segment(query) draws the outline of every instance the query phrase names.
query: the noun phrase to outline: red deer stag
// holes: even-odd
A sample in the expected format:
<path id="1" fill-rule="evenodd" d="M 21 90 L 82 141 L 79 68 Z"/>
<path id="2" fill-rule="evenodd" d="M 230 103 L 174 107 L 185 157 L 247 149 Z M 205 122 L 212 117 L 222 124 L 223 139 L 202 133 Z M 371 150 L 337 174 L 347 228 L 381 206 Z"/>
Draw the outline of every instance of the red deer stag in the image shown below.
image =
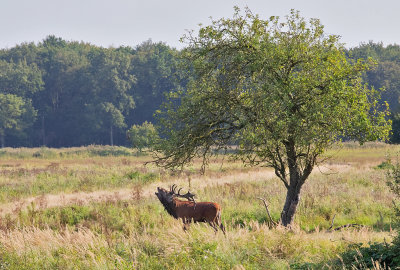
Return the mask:
<path id="1" fill-rule="evenodd" d="M 211 202 L 197 202 L 193 199 L 195 195 L 189 192 L 185 194 L 180 194 L 180 188 L 176 194 L 176 185 L 172 185 L 169 192 L 163 188 L 158 187 L 157 190 L 158 192 L 155 193 L 167 212 L 176 219 L 182 219 L 184 226 L 184 230 L 186 230 L 186 224 L 192 222 L 206 222 L 213 227 L 216 233 L 218 230 L 218 225 L 225 235 L 225 229 L 221 221 L 221 208 L 219 204 Z M 178 200 L 177 197 L 185 198 L 189 201 Z"/>

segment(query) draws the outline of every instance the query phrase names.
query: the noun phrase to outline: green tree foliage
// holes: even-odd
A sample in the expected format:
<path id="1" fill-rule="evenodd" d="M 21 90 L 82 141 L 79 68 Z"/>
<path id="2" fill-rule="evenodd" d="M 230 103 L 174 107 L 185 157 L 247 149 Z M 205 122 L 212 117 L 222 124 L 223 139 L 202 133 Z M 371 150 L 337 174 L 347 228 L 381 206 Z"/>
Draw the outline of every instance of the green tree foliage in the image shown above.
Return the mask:
<path id="1" fill-rule="evenodd" d="M 50 36 L 37 46 L 36 61 L 44 74 L 45 90 L 34 97 L 34 104 L 39 110 L 39 120 L 36 124 L 37 133 L 43 143 L 50 146 L 81 145 L 94 143 L 103 144 L 113 144 L 114 133 L 119 132 L 120 138 L 125 136 L 125 117 L 134 106 L 132 86 L 135 81 L 134 76 L 130 73 L 131 55 L 122 53 L 112 48 L 106 49 L 97 47 L 86 43 L 68 42 L 54 36 Z"/>
<path id="2" fill-rule="evenodd" d="M 134 95 L 136 102 L 136 107 L 133 112 L 133 122 L 137 124 L 147 121 L 154 122 L 153 114 L 160 106 L 165 99 L 165 93 L 168 93 L 173 90 L 184 84 L 184 81 L 177 81 L 177 71 L 179 63 L 178 52 L 169 48 L 167 45 L 160 43 L 153 43 L 149 40 L 136 47 L 132 59 L 132 73 L 137 79 L 137 83 L 133 86 L 134 90 Z"/>
<path id="3" fill-rule="evenodd" d="M 148 41 L 136 47 L 104 48 L 81 42 L 70 42 L 54 36 L 49 36 L 38 44 L 25 43 L 10 49 L 0 50 L 0 84 L 4 85 L 2 93 L 9 93 L 32 99 L 32 103 L 37 112 L 37 120 L 33 122 L 33 127 L 26 131 L 27 137 L 17 136 L 8 132 L 7 142 L 11 145 L 45 145 L 54 147 L 83 145 L 90 144 L 126 144 L 126 127 L 153 119 L 153 114 L 164 99 L 165 93 L 178 86 L 174 77 L 176 69 L 178 52 L 161 43 L 154 43 Z M 36 91 L 39 83 L 44 91 Z"/>
<path id="4" fill-rule="evenodd" d="M 391 142 L 398 143 L 400 142 L 400 69 L 400 45 L 389 45 L 385 47 L 382 43 L 378 43 L 368 42 L 348 51 L 349 56 L 354 59 L 359 59 L 361 58 L 366 59 L 370 57 L 377 61 L 376 67 L 367 71 L 364 76 L 364 81 L 378 89 L 384 89 L 382 95 L 382 99 L 387 101 L 391 110 L 391 118 L 393 122 L 393 133 L 391 136 Z"/>
<path id="5" fill-rule="evenodd" d="M 36 92 L 42 90 L 43 84 L 41 72 L 35 64 L 28 65 L 26 61 L 18 61 L 17 63 L 0 60 L 0 119 L 0 133 L 1 147 L 5 146 L 6 137 L 8 134 L 19 137 L 26 137 L 26 131 L 33 123 L 36 116 L 36 112 L 32 106 L 31 99 Z"/>
<path id="6" fill-rule="evenodd" d="M 30 100 L 26 100 L 16 95 L 12 94 L 6 94 L 0 93 L 0 139 L 1 147 L 5 147 L 5 136 L 8 131 L 20 131 L 28 127 L 32 122 L 35 117 L 36 113 L 31 104 Z"/>
<path id="7" fill-rule="evenodd" d="M 134 76 L 129 73 L 131 63 L 129 55 L 111 49 L 109 50 L 104 50 L 91 52 L 88 57 L 91 64 L 88 70 L 90 79 L 88 87 L 93 94 L 93 98 L 88 103 L 97 109 L 93 111 L 98 115 L 94 115 L 93 119 L 102 127 L 108 127 L 105 129 L 110 131 L 110 144 L 113 145 L 113 128 L 121 129 L 126 126 L 124 113 L 134 108 L 133 92 L 131 90 L 136 80 Z"/>
<path id="8" fill-rule="evenodd" d="M 159 138 L 158 139 L 158 134 L 156 129 L 152 123 L 146 121 L 141 125 L 133 125 L 127 132 L 127 136 L 132 146 L 132 147 L 137 148 L 141 153 L 144 148 L 145 148 L 153 146 Z"/>
<path id="9" fill-rule="evenodd" d="M 91 138 L 89 134 L 95 134 L 95 129 L 92 128 L 93 119 L 87 116 L 90 110 L 87 105 L 87 100 L 91 100 L 92 96 L 86 87 L 88 80 L 86 70 L 90 64 L 86 56 L 91 49 L 91 45 L 80 43 L 68 43 L 59 38 L 52 36 L 48 36 L 43 42 L 38 44 L 38 54 L 36 61 L 44 74 L 43 79 L 45 83 L 45 90 L 34 97 L 34 106 L 38 109 L 39 119 L 41 120 L 36 123 L 37 136 L 42 145 L 54 146 L 75 145 L 81 145 L 87 143 Z"/>
<path id="10" fill-rule="evenodd" d="M 82 42 L 67 41 L 54 36 L 50 36 L 39 43 L 24 43 L 8 49 L 0 49 L 0 93 L 16 95 L 31 103 L 37 113 L 37 118 L 25 118 L 32 123 L 20 129 L 7 129 L 5 140 L 9 146 L 34 146 L 45 145 L 55 147 L 93 144 L 128 144 L 126 137 L 126 128 L 145 121 L 156 122 L 153 114 L 165 99 L 166 94 L 176 89 L 185 89 L 192 72 L 192 65 L 181 69 L 181 52 L 161 43 L 145 42 L 136 47 L 103 48 Z M 398 65 L 400 57 L 398 45 L 385 46 L 369 42 L 347 52 L 353 59 L 373 57 L 378 63 L 375 69 L 366 70 L 364 80 L 377 89 L 384 87 L 383 100 L 387 100 L 392 110 L 393 131 L 392 142 L 400 142 L 400 116 L 398 112 L 399 86 Z"/>
<path id="11" fill-rule="evenodd" d="M 376 68 L 367 71 L 364 77 L 366 82 L 378 89 L 383 87 L 385 90 L 382 94 L 382 98 L 388 101 L 390 107 L 393 112 L 400 112 L 400 106 L 399 100 L 400 94 L 400 45 L 389 45 L 385 47 L 382 43 L 376 43 L 370 42 L 365 44 L 362 44 L 358 47 L 354 48 L 349 51 L 349 56 L 356 60 L 361 58 L 366 59 L 370 57 L 378 62 Z"/>
<path id="12" fill-rule="evenodd" d="M 32 97 L 32 95 L 41 90 L 43 86 L 42 76 L 41 72 L 35 64 L 29 65 L 24 61 L 20 61 L 16 63 L 4 61 L 0 60 L 0 85 L 1 93 L 5 93 L 17 95 L 21 97 Z"/>
<path id="13" fill-rule="evenodd" d="M 176 92 L 161 114 L 160 135 L 163 139 L 157 149 L 161 154 L 157 160 L 159 164 L 169 168 L 179 167 L 189 162 L 196 156 L 202 156 L 206 165 L 209 154 L 216 150 L 225 149 L 232 144 L 238 144 L 236 156 L 248 164 L 272 167 L 279 178 L 287 189 L 286 199 L 281 215 L 281 223 L 286 226 L 292 223 L 300 197 L 301 188 L 315 166 L 318 156 L 332 144 L 344 137 L 362 142 L 386 138 L 390 130 L 390 122 L 386 120 L 388 113 L 387 104 L 379 102 L 379 93 L 362 84 L 360 76 L 369 66 L 368 62 L 360 61 L 354 62 L 347 59 L 337 36 L 324 34 L 323 27 L 316 18 L 307 22 L 294 10 L 283 23 L 277 16 L 264 21 L 247 9 L 243 17 L 237 8 L 233 18 L 213 21 L 211 25 L 200 28 L 197 37 L 192 31 L 182 39 L 189 45 L 183 53 L 194 72 L 194 79 L 190 81 L 186 91 Z"/>

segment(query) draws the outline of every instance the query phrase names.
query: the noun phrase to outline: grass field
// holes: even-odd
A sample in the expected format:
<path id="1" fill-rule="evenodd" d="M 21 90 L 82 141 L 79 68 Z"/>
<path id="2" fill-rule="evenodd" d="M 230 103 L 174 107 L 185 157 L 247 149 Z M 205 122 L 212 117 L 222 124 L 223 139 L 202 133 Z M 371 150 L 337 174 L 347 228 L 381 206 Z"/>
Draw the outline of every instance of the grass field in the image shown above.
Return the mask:
<path id="1" fill-rule="evenodd" d="M 338 256 L 358 243 L 390 242 L 395 233 L 394 229 L 393 196 L 386 185 L 384 163 L 387 157 L 395 158 L 400 147 L 382 144 L 367 144 L 361 147 L 354 144 L 346 144 L 326 152 L 327 161 L 314 170 L 303 189 L 301 202 L 295 218 L 295 225 L 290 231 L 280 227 L 268 228 L 266 210 L 257 196 L 267 199 L 273 220 L 278 221 L 285 195 L 284 187 L 269 168 L 252 168 L 220 156 L 212 160 L 205 175 L 199 175 L 200 162 L 196 162 L 181 174 L 175 174 L 144 163 L 152 158 L 138 155 L 129 148 L 92 146 L 79 148 L 58 149 L 38 148 L 0 149 L 0 269 L 290 269 L 322 268 L 327 269 L 343 269 Z M 189 185 L 200 201 L 217 201 L 223 208 L 222 218 L 227 230 L 226 236 L 219 232 L 215 234 L 211 227 L 201 224 L 192 224 L 187 232 L 182 231 L 182 224 L 168 215 L 154 194 L 157 186 L 168 188 L 173 182 L 187 190 Z M 333 228 L 353 222 L 362 227 L 328 231 L 334 220 Z"/>

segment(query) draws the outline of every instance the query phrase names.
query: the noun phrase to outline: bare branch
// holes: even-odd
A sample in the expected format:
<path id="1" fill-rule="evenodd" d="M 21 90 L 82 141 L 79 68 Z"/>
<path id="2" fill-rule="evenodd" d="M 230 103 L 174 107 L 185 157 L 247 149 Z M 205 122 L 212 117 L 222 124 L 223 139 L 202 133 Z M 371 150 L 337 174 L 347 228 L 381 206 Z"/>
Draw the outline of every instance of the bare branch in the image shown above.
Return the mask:
<path id="1" fill-rule="evenodd" d="M 333 228 L 334 220 L 336 216 L 336 214 L 335 214 L 332 219 L 331 225 L 328 229 L 328 231 L 332 229 Z"/>
<path id="2" fill-rule="evenodd" d="M 263 201 L 265 207 L 267 212 L 267 214 L 269 218 L 271 226 L 277 226 L 277 223 L 274 221 L 273 220 L 270 214 L 268 207 L 268 205 L 265 199 L 261 197 L 256 198 L 258 199 L 262 201 Z"/>
<path id="3" fill-rule="evenodd" d="M 346 228 L 354 227 L 355 228 L 361 228 L 366 226 L 363 225 L 354 223 L 350 224 L 347 224 L 333 228 L 334 222 L 335 216 L 336 218 L 336 214 L 335 214 L 332 219 L 331 224 L 331 226 L 326 230 L 329 231 L 336 231 Z"/>

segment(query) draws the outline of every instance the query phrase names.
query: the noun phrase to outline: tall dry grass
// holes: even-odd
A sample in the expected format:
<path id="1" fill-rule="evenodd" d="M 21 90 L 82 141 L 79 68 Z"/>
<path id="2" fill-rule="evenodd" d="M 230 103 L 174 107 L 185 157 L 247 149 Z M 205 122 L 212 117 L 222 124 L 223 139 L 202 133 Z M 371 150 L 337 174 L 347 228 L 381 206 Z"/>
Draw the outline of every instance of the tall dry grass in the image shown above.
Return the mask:
<path id="1" fill-rule="evenodd" d="M 358 243 L 390 242 L 394 234 L 393 228 L 392 195 L 386 185 L 385 172 L 375 167 L 384 161 L 387 154 L 395 154 L 397 148 L 385 144 L 360 147 L 347 146 L 341 150 L 334 149 L 336 156 L 312 173 L 304 188 L 294 227 L 290 230 L 281 227 L 271 228 L 267 225 L 267 215 L 259 197 L 266 198 L 273 220 L 278 221 L 285 197 L 284 187 L 268 168 L 246 168 L 238 162 L 226 160 L 221 168 L 221 156 L 210 164 L 210 170 L 203 176 L 197 173 L 201 162 L 196 162 L 182 174 L 174 174 L 160 170 L 152 166 L 144 167 L 142 163 L 150 157 L 136 157 L 134 153 L 128 155 L 124 149 L 97 148 L 93 149 L 13 149 L 0 155 L 0 208 L 5 206 L 13 209 L 8 212 L 4 210 L 0 218 L 0 269 L 234 269 L 343 268 L 335 257 Z M 167 187 L 173 183 L 193 191 L 201 201 L 215 201 L 222 204 L 224 221 L 228 234 L 216 233 L 206 224 L 192 224 L 187 232 L 182 231 L 182 223 L 169 216 L 153 194 L 157 186 Z M 331 226 L 335 228 L 348 223 L 356 223 L 364 226 L 334 231 L 328 230 Z M 111 152 L 119 155 L 103 155 Z"/>

